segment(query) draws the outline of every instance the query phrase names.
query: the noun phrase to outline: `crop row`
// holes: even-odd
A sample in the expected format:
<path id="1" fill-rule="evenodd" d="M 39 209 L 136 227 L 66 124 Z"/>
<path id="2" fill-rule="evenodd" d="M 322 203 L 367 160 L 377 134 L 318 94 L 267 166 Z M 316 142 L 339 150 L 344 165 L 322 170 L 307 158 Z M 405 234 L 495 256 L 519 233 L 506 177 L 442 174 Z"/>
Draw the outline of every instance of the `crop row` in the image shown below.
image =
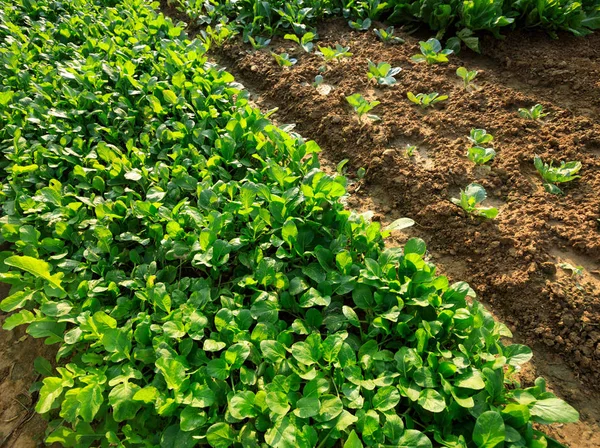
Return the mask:
<path id="1" fill-rule="evenodd" d="M 532 427 L 534 423 L 577 421 L 578 412 L 546 390 L 544 379 L 522 390 L 513 374 L 533 356 L 529 347 L 502 343 L 511 332 L 475 301 L 472 289 L 465 282 L 450 284 L 427 259 L 424 241 L 412 238 L 403 248 L 383 249 L 383 239 L 391 232 L 342 207 L 346 178 L 327 175 L 319 169 L 317 144 L 280 130 L 249 103 L 231 75 L 207 61 L 204 42 L 187 40 L 182 31 L 143 0 L 100 1 L 0 0 L 0 149 L 5 156 L 0 163 L 0 244 L 0 280 L 11 285 L 10 295 L 1 302 L 5 331 L 26 324 L 28 334 L 58 347 L 55 365 L 40 359 L 35 368 L 46 378 L 33 388 L 40 393 L 36 410 L 50 419 L 46 442 L 67 446 L 228 447 L 357 447 L 366 446 L 433 447 L 545 447 L 557 444 Z"/>

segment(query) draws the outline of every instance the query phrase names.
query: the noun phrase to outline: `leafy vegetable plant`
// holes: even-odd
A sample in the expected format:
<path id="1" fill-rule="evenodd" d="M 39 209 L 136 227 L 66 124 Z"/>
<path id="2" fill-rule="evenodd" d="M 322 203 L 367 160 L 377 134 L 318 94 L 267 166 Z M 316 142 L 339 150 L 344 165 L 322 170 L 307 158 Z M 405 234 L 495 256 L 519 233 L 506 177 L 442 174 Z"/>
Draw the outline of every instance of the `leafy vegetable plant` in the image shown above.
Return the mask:
<path id="1" fill-rule="evenodd" d="M 380 85 L 384 85 L 388 86 L 396 84 L 396 79 L 393 77 L 396 75 L 402 70 L 400 67 L 392 67 L 389 63 L 383 62 L 376 64 L 369 60 L 368 61 L 368 68 L 369 70 L 367 75 L 369 80 L 374 79 Z"/>
<path id="2" fill-rule="evenodd" d="M 279 66 L 288 67 L 295 65 L 297 63 L 297 59 L 293 58 L 292 58 L 286 53 L 279 54 L 272 52 L 271 53 L 271 54 L 274 58 Z"/>
<path id="3" fill-rule="evenodd" d="M 284 39 L 290 40 L 297 43 L 299 45 L 308 53 L 312 52 L 314 45 L 313 41 L 317 38 L 316 34 L 312 32 L 307 32 L 300 38 L 294 34 L 285 34 Z"/>
<path id="4" fill-rule="evenodd" d="M 364 31 L 368 30 L 371 26 L 372 22 L 370 18 L 367 18 L 363 19 L 358 19 L 355 21 L 349 20 L 348 24 L 352 29 L 360 31 Z"/>
<path id="5" fill-rule="evenodd" d="M 319 46 L 320 53 L 325 60 L 325 62 L 329 62 L 333 60 L 339 61 L 343 58 L 348 58 L 352 56 L 352 52 L 349 52 L 349 47 L 343 47 L 337 43 L 335 49 L 328 47 L 323 47 Z"/>
<path id="6" fill-rule="evenodd" d="M 408 144 L 407 145 L 405 149 L 405 152 L 408 157 L 413 157 L 415 154 L 416 149 L 417 151 L 417 147 L 416 145 L 412 145 Z"/>
<path id="7" fill-rule="evenodd" d="M 362 116 L 370 111 L 375 107 L 381 103 L 375 100 L 370 102 L 361 95 L 357 93 L 350 96 L 346 97 L 347 102 L 353 107 L 358 116 L 360 121 Z M 372 120 L 379 120 L 380 118 L 376 115 L 368 115 L 366 116 Z"/>
<path id="8" fill-rule="evenodd" d="M 519 108 L 518 112 L 521 117 L 534 120 L 539 120 L 549 114 L 543 112 L 543 107 L 541 104 L 537 104 L 532 107 L 528 109 L 526 108 Z"/>
<path id="9" fill-rule="evenodd" d="M 476 146 L 468 149 L 467 156 L 471 161 L 477 165 L 483 165 L 495 158 L 497 152 L 492 148 L 487 148 Z"/>
<path id="10" fill-rule="evenodd" d="M 415 96 L 412 92 L 408 92 L 407 96 L 410 101 L 422 107 L 422 108 L 433 107 L 436 103 L 444 101 L 448 99 L 448 95 L 440 95 L 435 92 L 429 94 L 419 93 Z"/>
<path id="11" fill-rule="evenodd" d="M 495 218 L 498 214 L 498 209 L 491 207 L 479 207 L 479 204 L 483 202 L 487 198 L 487 194 L 484 188 L 480 185 L 476 183 L 470 183 L 463 191 L 461 189 L 460 198 L 451 198 L 451 201 L 455 204 L 459 206 L 468 213 L 476 216 L 480 216 L 491 219 Z"/>
<path id="12" fill-rule="evenodd" d="M 312 84 L 313 87 L 317 87 L 323 83 L 324 79 L 322 75 L 316 75 Z"/>
<path id="13" fill-rule="evenodd" d="M 541 176 L 543 180 L 544 189 L 548 192 L 554 194 L 563 194 L 563 191 L 555 184 L 569 182 L 582 176 L 577 175 L 582 166 L 581 162 L 577 161 L 563 162 L 557 167 L 552 166 L 552 162 L 549 164 L 543 162 L 539 156 L 535 156 L 534 161 L 534 165 Z"/>
<path id="14" fill-rule="evenodd" d="M 374 29 L 375 34 L 383 43 L 388 44 L 399 44 L 404 43 L 403 39 L 394 35 L 394 28 L 395 27 L 391 26 L 385 29 Z"/>
<path id="15" fill-rule="evenodd" d="M 459 67 L 456 72 L 457 76 L 461 78 L 463 80 L 463 84 L 466 91 L 473 88 L 472 82 L 476 77 L 478 73 L 478 71 L 474 70 L 473 71 L 469 71 L 464 67 Z"/>
<path id="16" fill-rule="evenodd" d="M 253 37 L 252 35 L 248 35 L 248 40 L 254 49 L 258 50 L 266 47 L 270 44 L 271 40 L 272 39 L 260 36 Z"/>
<path id="17" fill-rule="evenodd" d="M 494 138 L 492 134 L 487 133 L 486 129 L 477 129 L 475 128 L 470 131 L 470 134 L 468 138 L 470 142 L 471 142 L 475 145 L 479 146 L 484 145 L 491 142 Z"/>
<path id="18" fill-rule="evenodd" d="M 454 52 L 450 49 L 442 49 L 442 45 L 436 38 L 431 38 L 425 42 L 422 41 L 419 43 L 420 47 L 421 54 L 417 54 L 411 57 L 412 60 L 416 62 L 425 62 L 429 64 L 443 63 L 448 62 L 448 56 Z"/>

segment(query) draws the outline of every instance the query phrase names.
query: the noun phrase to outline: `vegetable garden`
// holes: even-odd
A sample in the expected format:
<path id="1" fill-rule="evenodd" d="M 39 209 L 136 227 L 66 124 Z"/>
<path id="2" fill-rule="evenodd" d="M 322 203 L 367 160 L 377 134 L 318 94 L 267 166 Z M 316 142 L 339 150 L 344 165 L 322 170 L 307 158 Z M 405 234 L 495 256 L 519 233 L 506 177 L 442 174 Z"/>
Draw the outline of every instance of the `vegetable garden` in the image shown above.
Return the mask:
<path id="1" fill-rule="evenodd" d="M 4 155 L 0 165 L 0 281 L 8 286 L 1 302 L 3 330 L 0 334 L 0 445 L 35 446 L 38 441 L 61 446 L 234 447 L 518 447 L 597 446 L 600 409 L 597 404 L 599 355 L 600 149 L 600 49 L 600 3 L 578 2 L 321 2 L 207 2 L 179 0 L 161 4 L 134 0 L 0 0 L 0 147 Z M 554 88 L 563 79 L 574 79 L 573 87 Z"/>

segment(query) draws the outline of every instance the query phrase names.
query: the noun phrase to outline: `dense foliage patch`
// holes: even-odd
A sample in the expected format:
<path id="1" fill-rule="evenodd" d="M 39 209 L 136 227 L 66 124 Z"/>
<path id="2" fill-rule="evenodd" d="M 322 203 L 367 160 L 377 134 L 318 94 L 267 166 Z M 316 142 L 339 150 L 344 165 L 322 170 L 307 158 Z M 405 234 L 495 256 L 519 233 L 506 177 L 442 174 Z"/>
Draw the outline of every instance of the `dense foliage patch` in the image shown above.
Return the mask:
<path id="1" fill-rule="evenodd" d="M 556 443 L 532 428 L 532 423 L 567 422 L 578 419 L 577 411 L 545 390 L 543 379 L 522 390 L 511 375 L 532 356 L 528 347 L 502 343 L 511 333 L 472 299 L 474 293 L 465 282 L 451 285 L 427 260 L 424 242 L 413 238 L 401 249 L 384 249 L 381 226 L 344 209 L 339 200 L 345 193 L 345 177 L 325 175 L 318 167 L 317 145 L 278 129 L 250 105 L 231 75 L 208 62 L 202 42 L 186 40 L 181 30 L 141 0 L 101 1 L 2 0 L 0 35 L 0 149 L 4 156 L 0 164 L 2 218 L 0 222 L 0 280 L 12 285 L 10 296 L 1 302 L 6 331 L 23 324 L 31 336 L 59 345 L 56 369 L 42 360 L 36 366 L 44 375 L 36 410 L 50 419 L 47 441 L 70 446 L 212 446 L 333 447 L 387 446 L 406 447 L 545 447 Z"/>

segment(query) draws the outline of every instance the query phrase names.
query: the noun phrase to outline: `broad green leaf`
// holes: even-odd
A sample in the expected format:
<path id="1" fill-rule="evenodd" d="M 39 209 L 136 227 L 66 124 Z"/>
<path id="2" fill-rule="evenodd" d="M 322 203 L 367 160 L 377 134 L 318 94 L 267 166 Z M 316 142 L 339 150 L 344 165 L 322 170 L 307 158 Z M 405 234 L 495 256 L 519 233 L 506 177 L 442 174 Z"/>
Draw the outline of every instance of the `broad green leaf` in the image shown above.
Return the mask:
<path id="1" fill-rule="evenodd" d="M 208 428 L 206 435 L 207 440 L 212 448 L 226 448 L 232 445 L 235 439 L 235 434 L 231 426 L 223 422 L 219 422 L 214 424 Z"/>
<path id="2" fill-rule="evenodd" d="M 354 430 L 353 429 L 343 446 L 343 448 L 363 448 L 363 444 Z"/>
<path id="3" fill-rule="evenodd" d="M 426 435 L 421 432 L 417 430 L 406 429 L 400 438 L 394 446 L 398 448 L 432 448 L 432 444 L 430 440 Z"/>
<path id="4" fill-rule="evenodd" d="M 9 266 L 15 267 L 25 271 L 37 277 L 44 279 L 54 287 L 60 291 L 65 292 L 61 284 L 64 273 L 59 273 L 52 275 L 50 274 L 51 267 L 49 264 L 42 260 L 27 256 L 12 256 L 5 259 L 4 263 Z"/>
<path id="5" fill-rule="evenodd" d="M 537 400 L 529 410 L 535 421 L 542 423 L 572 423 L 579 420 L 579 413 L 571 406 L 564 401 L 558 398 L 545 398 L 547 399 Z"/>
<path id="6" fill-rule="evenodd" d="M 483 413 L 477 418 L 474 430 L 473 431 L 473 440 L 478 448 L 492 448 L 497 446 L 505 441 L 505 425 L 501 415 L 495 411 L 488 411 Z"/>

